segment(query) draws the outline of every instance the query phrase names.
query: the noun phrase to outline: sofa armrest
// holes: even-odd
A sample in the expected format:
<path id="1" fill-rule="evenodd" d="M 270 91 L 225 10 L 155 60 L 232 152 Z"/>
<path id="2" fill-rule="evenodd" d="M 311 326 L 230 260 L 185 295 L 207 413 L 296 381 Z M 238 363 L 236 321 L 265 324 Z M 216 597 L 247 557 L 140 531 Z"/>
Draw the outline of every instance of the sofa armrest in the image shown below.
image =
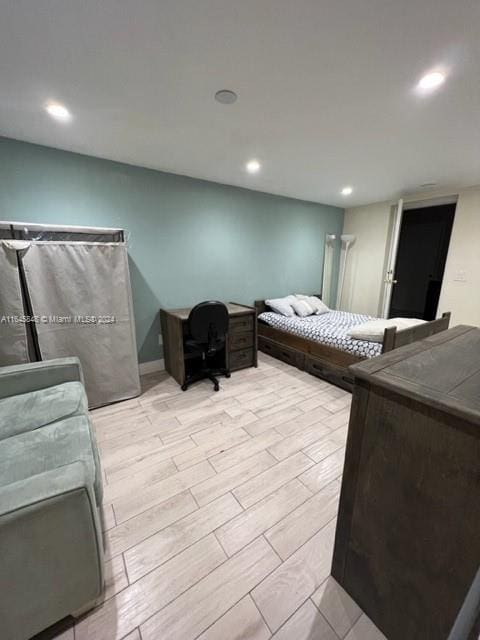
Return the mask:
<path id="1" fill-rule="evenodd" d="M 3 551 L 0 555 L 0 618 L 2 622 L 2 640 L 28 638 L 61 619 L 93 604 L 101 595 L 103 587 L 103 554 L 102 537 L 97 508 L 85 465 L 79 461 L 0 487 L 0 547 Z"/>
<path id="2" fill-rule="evenodd" d="M 46 388 L 66 382 L 78 381 L 84 383 L 80 360 L 76 357 L 67 357 L 38 362 L 4 367 L 0 368 L 0 399 Z"/>

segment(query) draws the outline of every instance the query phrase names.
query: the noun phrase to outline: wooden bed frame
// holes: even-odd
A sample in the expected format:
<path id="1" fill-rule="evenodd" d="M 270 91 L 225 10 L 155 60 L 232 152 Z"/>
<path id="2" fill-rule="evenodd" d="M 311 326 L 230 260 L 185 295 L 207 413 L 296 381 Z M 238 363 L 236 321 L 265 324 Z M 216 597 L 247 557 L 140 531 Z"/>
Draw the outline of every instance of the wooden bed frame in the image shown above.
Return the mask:
<path id="1" fill-rule="evenodd" d="M 351 392 L 353 384 L 353 377 L 348 370 L 349 366 L 367 359 L 295 334 L 273 327 L 257 319 L 258 329 L 258 346 L 259 350 L 296 367 L 326 380 Z M 382 353 L 384 353 L 448 329 L 450 320 L 450 312 L 443 314 L 441 318 L 406 329 L 398 331 L 395 327 L 385 329 L 382 346 Z M 263 300 L 257 300 L 254 304 L 258 315 L 270 309 Z"/>

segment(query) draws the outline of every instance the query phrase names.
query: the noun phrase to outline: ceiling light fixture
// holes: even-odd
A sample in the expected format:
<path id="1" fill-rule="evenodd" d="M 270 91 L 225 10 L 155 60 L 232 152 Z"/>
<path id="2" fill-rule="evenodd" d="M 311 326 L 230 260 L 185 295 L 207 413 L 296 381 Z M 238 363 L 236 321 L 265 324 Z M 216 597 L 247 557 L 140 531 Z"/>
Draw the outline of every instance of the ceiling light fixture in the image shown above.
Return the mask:
<path id="1" fill-rule="evenodd" d="M 229 105 L 234 103 L 237 99 L 237 94 L 231 90 L 224 89 L 216 92 L 215 95 L 215 99 L 218 103 Z"/>
<path id="2" fill-rule="evenodd" d="M 432 90 L 440 86 L 445 80 L 445 74 L 439 71 L 435 71 L 427 74 L 423 76 L 420 80 L 418 84 L 418 88 L 424 91 Z"/>
<path id="3" fill-rule="evenodd" d="M 256 173 L 260 170 L 261 166 L 258 160 L 254 159 L 252 159 L 246 163 L 246 169 L 248 173 L 252 174 Z"/>
<path id="4" fill-rule="evenodd" d="M 354 189 L 350 186 L 344 186 L 346 187 L 342 188 L 341 193 L 344 196 L 348 196 L 352 194 L 353 190 Z"/>
<path id="5" fill-rule="evenodd" d="M 48 114 L 53 118 L 59 121 L 64 122 L 68 122 L 72 118 L 71 114 L 67 108 L 63 105 L 59 103 L 53 102 L 49 102 L 45 107 Z"/>

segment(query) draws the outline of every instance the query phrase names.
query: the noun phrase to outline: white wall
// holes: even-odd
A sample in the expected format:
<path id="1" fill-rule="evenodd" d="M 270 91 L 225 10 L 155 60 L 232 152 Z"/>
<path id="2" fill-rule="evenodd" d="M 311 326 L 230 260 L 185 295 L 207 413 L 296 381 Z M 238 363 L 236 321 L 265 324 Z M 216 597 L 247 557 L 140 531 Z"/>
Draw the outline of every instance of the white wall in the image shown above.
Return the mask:
<path id="1" fill-rule="evenodd" d="M 472 324 L 480 327 L 480 187 L 460 191 L 455 217 L 439 304 L 439 313 L 446 311 L 452 311 L 452 325 L 461 324 Z M 460 271 L 465 272 L 466 281 L 456 280 Z"/>
<path id="2" fill-rule="evenodd" d="M 438 315 L 447 310 L 452 312 L 452 325 L 463 323 L 468 324 L 480 325 L 480 186 L 458 190 L 458 200 L 439 304 Z M 391 208 L 394 202 L 388 201 L 345 210 L 344 225 L 344 233 L 354 233 L 357 238 L 349 256 L 341 305 L 341 309 L 378 316 L 384 270 L 384 266 L 389 227 Z M 403 199 L 408 202 L 448 195 L 457 195 L 451 191 L 409 196 Z M 465 271 L 466 281 L 459 281 L 455 279 L 459 271 Z"/>

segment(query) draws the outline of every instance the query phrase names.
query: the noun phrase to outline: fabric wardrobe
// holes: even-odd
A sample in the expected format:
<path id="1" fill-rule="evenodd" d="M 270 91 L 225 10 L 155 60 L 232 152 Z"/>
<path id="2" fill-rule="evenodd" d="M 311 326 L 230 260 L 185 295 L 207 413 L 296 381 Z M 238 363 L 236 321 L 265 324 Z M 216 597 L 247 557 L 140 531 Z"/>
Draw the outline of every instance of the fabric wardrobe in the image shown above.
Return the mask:
<path id="1" fill-rule="evenodd" d="M 26 327 L 24 323 L 19 320 L 24 314 L 24 310 L 17 252 L 10 246 L 9 241 L 0 241 L 0 365 L 6 366 L 14 364 L 25 363 L 29 361 L 28 352 Z"/>
<path id="2" fill-rule="evenodd" d="M 35 239 L 24 242 L 25 248 L 17 252 L 19 265 L 18 282 L 23 289 L 24 307 L 26 314 L 35 316 L 35 322 L 27 325 L 27 339 L 30 331 L 35 345 L 34 357 L 30 348 L 30 359 L 48 360 L 53 358 L 74 355 L 79 357 L 83 368 L 88 399 L 91 408 L 137 396 L 140 390 L 127 246 L 125 242 L 108 242 L 109 237 L 93 230 L 77 231 L 73 233 L 55 233 L 48 235 L 43 228 L 32 234 Z M 95 242 L 96 237 L 106 241 Z"/>

